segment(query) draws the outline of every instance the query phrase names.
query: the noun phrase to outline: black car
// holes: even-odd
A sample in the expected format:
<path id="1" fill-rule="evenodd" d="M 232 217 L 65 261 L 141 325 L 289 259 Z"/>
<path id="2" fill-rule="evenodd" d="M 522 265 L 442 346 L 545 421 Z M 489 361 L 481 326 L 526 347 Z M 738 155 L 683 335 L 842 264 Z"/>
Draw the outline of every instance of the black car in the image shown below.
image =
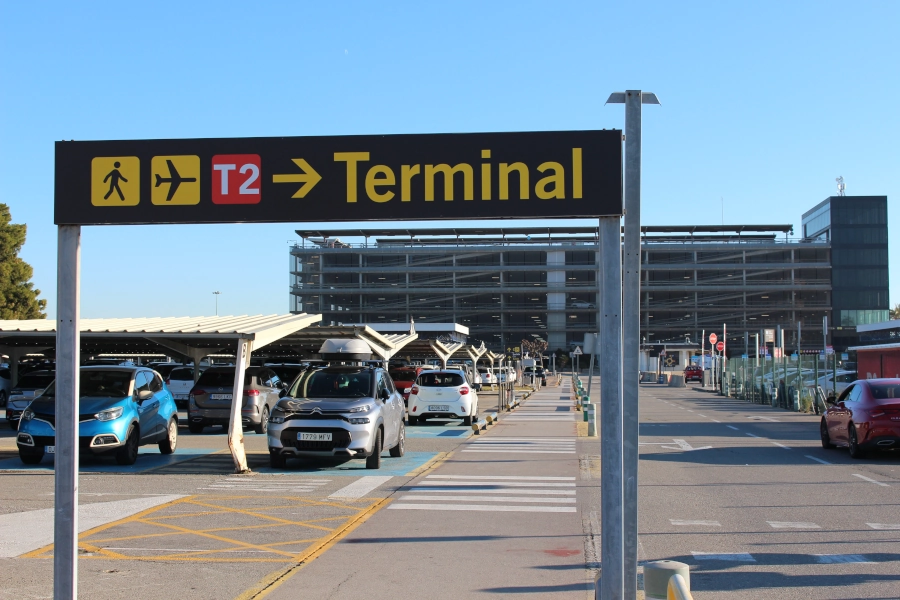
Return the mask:
<path id="1" fill-rule="evenodd" d="M 40 370 L 31 372 L 20 377 L 16 386 L 11 389 L 6 411 L 6 418 L 11 429 L 17 430 L 20 416 L 34 398 L 40 396 L 44 389 L 54 381 L 56 372 L 49 370 Z"/>

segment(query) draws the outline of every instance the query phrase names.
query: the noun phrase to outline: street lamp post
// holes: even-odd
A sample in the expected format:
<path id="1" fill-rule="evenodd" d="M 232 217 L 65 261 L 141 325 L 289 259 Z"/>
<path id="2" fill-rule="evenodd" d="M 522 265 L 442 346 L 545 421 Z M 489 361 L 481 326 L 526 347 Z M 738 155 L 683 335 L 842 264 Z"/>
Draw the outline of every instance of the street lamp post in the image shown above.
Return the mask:
<path id="1" fill-rule="evenodd" d="M 211 293 L 215 296 L 215 315 L 218 316 L 218 296 L 222 293 L 219 291 L 215 291 Z"/>

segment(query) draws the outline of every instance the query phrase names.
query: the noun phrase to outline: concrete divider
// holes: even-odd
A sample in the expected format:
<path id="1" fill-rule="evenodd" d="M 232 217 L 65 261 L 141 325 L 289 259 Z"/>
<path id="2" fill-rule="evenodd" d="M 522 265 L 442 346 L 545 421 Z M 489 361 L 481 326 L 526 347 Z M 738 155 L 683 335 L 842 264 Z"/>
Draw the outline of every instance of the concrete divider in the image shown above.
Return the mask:
<path id="1" fill-rule="evenodd" d="M 489 425 L 496 424 L 498 420 L 498 416 L 496 412 L 486 415 L 485 420 L 487 425 Z"/>
<path id="2" fill-rule="evenodd" d="M 690 579 L 689 566 L 684 563 L 668 560 L 661 560 L 648 563 L 644 565 L 644 588 L 646 599 L 665 599 L 692 600 L 690 593 Z M 674 582 L 675 593 L 683 594 L 679 596 L 669 595 L 673 588 L 672 582 L 676 577 L 679 579 Z"/>
<path id="3" fill-rule="evenodd" d="M 683 375 L 669 375 L 668 387 L 679 387 L 681 388 L 686 387 L 685 381 Z"/>

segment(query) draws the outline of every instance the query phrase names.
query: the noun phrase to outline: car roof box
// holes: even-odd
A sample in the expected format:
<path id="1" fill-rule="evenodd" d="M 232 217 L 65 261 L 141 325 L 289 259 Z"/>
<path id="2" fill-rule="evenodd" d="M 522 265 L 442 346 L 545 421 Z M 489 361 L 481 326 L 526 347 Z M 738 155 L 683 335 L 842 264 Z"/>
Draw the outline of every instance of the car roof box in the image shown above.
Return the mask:
<path id="1" fill-rule="evenodd" d="M 322 359 L 330 361 L 365 361 L 372 359 L 372 353 L 370 348 L 367 343 L 359 339 L 327 339 L 321 347 L 319 353 Z"/>

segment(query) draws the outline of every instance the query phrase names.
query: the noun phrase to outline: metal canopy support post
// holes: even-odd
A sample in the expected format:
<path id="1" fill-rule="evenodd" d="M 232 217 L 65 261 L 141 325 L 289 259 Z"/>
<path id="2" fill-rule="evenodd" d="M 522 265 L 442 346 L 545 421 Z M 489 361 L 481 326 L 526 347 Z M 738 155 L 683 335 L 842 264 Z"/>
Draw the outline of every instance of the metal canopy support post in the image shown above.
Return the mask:
<path id="1" fill-rule="evenodd" d="M 56 398 L 54 540 L 54 600 L 71 600 L 77 597 L 78 474 L 79 454 L 78 426 L 79 404 L 80 320 L 80 226 L 60 225 L 58 231 L 57 320 L 56 367 Z"/>
<path id="2" fill-rule="evenodd" d="M 599 218 L 601 260 L 599 276 L 601 296 L 600 300 L 601 370 L 600 377 L 601 431 L 601 557 L 602 571 L 600 597 L 604 600 L 623 600 L 624 579 L 623 449 L 622 374 L 622 279 L 620 217 Z"/>
<path id="3" fill-rule="evenodd" d="M 243 390 L 246 370 L 250 363 L 251 347 L 251 341 L 246 339 L 238 340 L 235 364 L 235 375 L 230 420 L 229 425 L 228 444 L 231 451 L 235 466 L 235 473 L 246 473 L 250 471 L 247 463 L 243 439 L 243 425 L 241 412 L 243 405 Z"/>

